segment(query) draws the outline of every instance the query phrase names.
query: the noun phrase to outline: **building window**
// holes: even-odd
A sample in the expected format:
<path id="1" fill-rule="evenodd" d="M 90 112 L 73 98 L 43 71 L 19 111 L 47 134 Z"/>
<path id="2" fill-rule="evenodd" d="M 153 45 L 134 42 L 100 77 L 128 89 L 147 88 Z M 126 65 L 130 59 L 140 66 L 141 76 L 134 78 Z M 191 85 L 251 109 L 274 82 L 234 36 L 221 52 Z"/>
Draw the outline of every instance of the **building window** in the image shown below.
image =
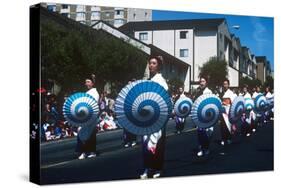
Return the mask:
<path id="1" fill-rule="evenodd" d="M 85 18 L 85 13 L 81 12 L 80 12 L 76 14 L 76 19 L 82 20 L 80 19 L 84 20 Z"/>
<path id="2" fill-rule="evenodd" d="M 187 37 L 188 31 L 180 31 L 180 39 L 186 39 Z"/>
<path id="3" fill-rule="evenodd" d="M 139 40 L 143 41 L 148 40 L 148 33 L 146 32 L 144 33 L 139 33 Z"/>
<path id="4" fill-rule="evenodd" d="M 55 12 L 56 10 L 56 5 L 48 5 L 47 8 L 49 11 Z"/>
<path id="5" fill-rule="evenodd" d="M 111 13 L 107 12 L 105 13 L 106 17 L 109 17 L 111 15 L 109 14 Z"/>
<path id="6" fill-rule="evenodd" d="M 68 9 L 68 5 L 64 4 L 62 5 L 62 9 Z"/>
<path id="7" fill-rule="evenodd" d="M 188 49 L 180 49 L 180 57 L 188 57 Z"/>
<path id="8" fill-rule="evenodd" d="M 123 16 L 124 15 L 124 11 L 122 10 L 115 10 L 115 14 L 118 15 Z"/>
<path id="9" fill-rule="evenodd" d="M 95 11 L 91 13 L 91 16 L 94 17 L 99 17 L 100 16 L 100 12 Z"/>
<path id="10" fill-rule="evenodd" d="M 70 17 L 68 15 L 70 14 L 67 13 L 62 13 L 60 14 L 66 17 Z"/>
<path id="11" fill-rule="evenodd" d="M 85 6 L 83 5 L 77 5 L 76 10 L 76 12 L 85 12 Z"/>

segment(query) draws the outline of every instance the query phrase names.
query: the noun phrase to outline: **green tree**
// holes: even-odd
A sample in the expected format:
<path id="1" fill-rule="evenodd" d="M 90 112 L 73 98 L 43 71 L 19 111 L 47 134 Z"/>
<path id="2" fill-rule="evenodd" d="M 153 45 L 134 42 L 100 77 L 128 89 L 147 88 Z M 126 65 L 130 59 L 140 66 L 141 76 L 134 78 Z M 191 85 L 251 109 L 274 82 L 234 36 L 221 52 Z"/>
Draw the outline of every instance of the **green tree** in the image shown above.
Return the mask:
<path id="1" fill-rule="evenodd" d="M 257 79 L 251 79 L 247 77 L 243 77 L 241 78 L 240 78 L 239 82 L 239 86 L 242 87 L 245 85 L 247 85 L 250 89 L 255 87 L 257 86 L 261 86 L 261 81 Z"/>
<path id="2" fill-rule="evenodd" d="M 227 62 L 223 60 L 220 60 L 216 57 L 211 57 L 207 62 L 203 64 L 203 66 L 198 69 L 200 70 L 199 77 L 202 77 L 200 76 L 207 77 L 207 78 L 209 81 L 208 86 L 213 89 L 217 87 L 215 86 L 220 86 L 228 74 L 227 66 Z"/>
<path id="3" fill-rule="evenodd" d="M 138 79 L 142 78 L 146 65 L 147 55 L 135 47 L 128 44 L 121 40 L 102 31 L 98 31 L 91 29 L 91 31 L 83 31 L 83 29 L 71 29 L 67 28 L 54 21 L 44 20 L 41 24 L 41 41 L 42 79 L 55 81 L 57 83 L 62 87 L 63 92 L 83 91 L 85 89 L 83 83 L 85 78 L 94 73 L 96 74 L 97 81 L 96 85 L 99 91 L 102 91 L 105 83 L 109 81 L 117 88 L 111 88 L 118 92 L 130 79 L 134 78 Z"/>
<path id="4" fill-rule="evenodd" d="M 274 80 L 271 76 L 267 76 L 266 79 L 266 80 L 263 85 L 263 88 L 265 88 L 269 86 L 271 89 L 274 89 Z"/>

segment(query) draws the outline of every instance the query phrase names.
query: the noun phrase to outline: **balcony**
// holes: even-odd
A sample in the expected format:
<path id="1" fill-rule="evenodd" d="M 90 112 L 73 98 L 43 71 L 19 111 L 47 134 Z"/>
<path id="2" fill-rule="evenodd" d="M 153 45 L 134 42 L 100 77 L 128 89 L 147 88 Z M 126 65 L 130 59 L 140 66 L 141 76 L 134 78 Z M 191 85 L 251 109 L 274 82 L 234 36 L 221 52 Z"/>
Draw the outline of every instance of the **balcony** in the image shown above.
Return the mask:
<path id="1" fill-rule="evenodd" d="M 86 6 L 82 5 L 77 5 L 76 10 L 76 12 L 86 12 Z"/>
<path id="2" fill-rule="evenodd" d="M 85 13 L 82 13 L 80 12 L 76 14 L 76 19 L 74 20 L 78 21 L 82 22 L 80 21 L 85 21 L 86 20 L 86 16 Z"/>
<path id="3" fill-rule="evenodd" d="M 100 12 L 97 12 L 95 11 L 91 13 L 91 20 L 100 20 L 101 19 Z"/>
<path id="4" fill-rule="evenodd" d="M 61 10 L 60 8 L 60 13 L 70 13 L 70 6 L 68 5 L 62 5 Z"/>
<path id="5" fill-rule="evenodd" d="M 100 12 L 101 11 L 101 7 L 96 6 L 92 6 L 91 9 L 92 12 Z"/>

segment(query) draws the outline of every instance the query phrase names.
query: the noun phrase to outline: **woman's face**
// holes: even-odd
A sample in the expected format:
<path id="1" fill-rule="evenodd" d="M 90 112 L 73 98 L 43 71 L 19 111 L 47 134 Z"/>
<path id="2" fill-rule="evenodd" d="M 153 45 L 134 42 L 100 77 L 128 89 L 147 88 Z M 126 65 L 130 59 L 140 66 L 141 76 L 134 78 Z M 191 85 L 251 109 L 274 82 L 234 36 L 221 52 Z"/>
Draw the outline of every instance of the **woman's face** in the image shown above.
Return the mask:
<path id="1" fill-rule="evenodd" d="M 92 89 L 94 85 L 92 81 L 93 80 L 87 79 L 85 81 L 85 85 L 87 88 L 88 89 Z"/>
<path id="2" fill-rule="evenodd" d="M 201 88 L 205 88 L 207 84 L 206 80 L 203 78 L 201 78 L 200 81 L 200 86 Z"/>
<path id="3" fill-rule="evenodd" d="M 47 103 L 45 106 L 47 111 L 50 111 L 50 104 Z"/>
<path id="4" fill-rule="evenodd" d="M 151 58 L 153 59 L 150 59 L 149 64 L 149 68 L 150 74 L 154 75 L 155 74 L 159 72 L 159 66 L 158 62 L 155 58 Z"/>
<path id="5" fill-rule="evenodd" d="M 227 81 L 224 81 L 223 83 L 223 87 L 225 91 L 229 88 L 229 85 Z"/>
<path id="6" fill-rule="evenodd" d="M 269 87 L 266 87 L 265 91 L 268 92 L 269 92 Z"/>

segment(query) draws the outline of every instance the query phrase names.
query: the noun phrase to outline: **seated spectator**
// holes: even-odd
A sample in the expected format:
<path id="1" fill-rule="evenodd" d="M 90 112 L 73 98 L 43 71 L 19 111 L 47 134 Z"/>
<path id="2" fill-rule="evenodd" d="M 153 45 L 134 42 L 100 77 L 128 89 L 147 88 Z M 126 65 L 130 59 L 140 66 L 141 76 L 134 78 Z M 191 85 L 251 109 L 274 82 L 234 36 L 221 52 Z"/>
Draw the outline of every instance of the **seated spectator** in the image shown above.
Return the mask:
<path id="1" fill-rule="evenodd" d="M 97 126 L 100 131 L 109 130 L 116 129 L 117 127 L 113 117 L 112 113 L 109 115 L 108 116 L 107 112 L 102 112 L 102 114 L 100 116 L 99 122 Z"/>

